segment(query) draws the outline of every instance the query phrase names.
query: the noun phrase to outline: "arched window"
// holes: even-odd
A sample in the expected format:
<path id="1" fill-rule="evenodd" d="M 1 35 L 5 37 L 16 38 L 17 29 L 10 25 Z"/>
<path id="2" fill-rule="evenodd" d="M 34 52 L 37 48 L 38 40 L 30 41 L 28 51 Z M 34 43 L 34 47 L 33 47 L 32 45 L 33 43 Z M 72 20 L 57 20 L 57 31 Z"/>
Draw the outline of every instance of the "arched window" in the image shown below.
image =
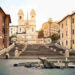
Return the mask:
<path id="1" fill-rule="evenodd" d="M 22 16 L 18 17 L 21 19 L 22 19 Z"/>
<path id="2" fill-rule="evenodd" d="M 34 17 L 33 15 L 32 18 Z"/>
<path id="3" fill-rule="evenodd" d="M 68 45 L 68 41 L 66 39 L 66 45 Z"/>
<path id="4" fill-rule="evenodd" d="M 21 33 L 21 29 L 20 27 L 20 31 Z"/>

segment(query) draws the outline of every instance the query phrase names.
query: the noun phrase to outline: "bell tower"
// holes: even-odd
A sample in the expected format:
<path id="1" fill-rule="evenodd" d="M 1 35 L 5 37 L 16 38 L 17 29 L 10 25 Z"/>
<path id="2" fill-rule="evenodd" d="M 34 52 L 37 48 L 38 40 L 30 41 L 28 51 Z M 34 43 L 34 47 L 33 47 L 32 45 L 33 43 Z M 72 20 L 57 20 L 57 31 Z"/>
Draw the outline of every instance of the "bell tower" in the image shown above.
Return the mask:
<path id="1" fill-rule="evenodd" d="M 18 13 L 18 25 L 24 25 L 24 14 L 22 9 L 20 9 Z"/>
<path id="2" fill-rule="evenodd" d="M 27 13 L 27 25 L 29 25 L 29 19 L 28 10 Z"/>
<path id="3" fill-rule="evenodd" d="M 36 13 L 34 9 L 32 9 L 30 13 L 31 21 L 31 23 L 32 25 L 36 25 Z"/>

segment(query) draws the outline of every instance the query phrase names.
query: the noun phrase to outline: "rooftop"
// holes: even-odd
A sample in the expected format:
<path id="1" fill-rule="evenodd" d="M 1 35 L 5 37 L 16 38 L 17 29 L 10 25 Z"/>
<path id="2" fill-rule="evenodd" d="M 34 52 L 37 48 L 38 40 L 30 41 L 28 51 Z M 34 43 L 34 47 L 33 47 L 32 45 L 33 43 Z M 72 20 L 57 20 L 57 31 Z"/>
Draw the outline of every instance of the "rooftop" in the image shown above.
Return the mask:
<path id="1" fill-rule="evenodd" d="M 64 19 L 65 19 L 70 16 L 74 15 L 75 13 L 75 11 L 74 11 L 70 14 L 66 15 L 63 19 L 58 22 L 59 25 Z"/>

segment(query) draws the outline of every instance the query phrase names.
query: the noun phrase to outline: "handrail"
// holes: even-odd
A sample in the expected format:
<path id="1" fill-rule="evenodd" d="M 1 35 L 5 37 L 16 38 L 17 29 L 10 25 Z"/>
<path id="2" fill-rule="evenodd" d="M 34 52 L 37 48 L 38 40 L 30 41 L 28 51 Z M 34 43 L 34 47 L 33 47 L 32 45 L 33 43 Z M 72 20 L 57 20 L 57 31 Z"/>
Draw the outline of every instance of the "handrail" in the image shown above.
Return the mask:
<path id="1" fill-rule="evenodd" d="M 0 55 L 1 55 L 5 53 L 10 51 L 15 45 L 14 43 L 7 48 L 5 48 L 0 51 Z"/>

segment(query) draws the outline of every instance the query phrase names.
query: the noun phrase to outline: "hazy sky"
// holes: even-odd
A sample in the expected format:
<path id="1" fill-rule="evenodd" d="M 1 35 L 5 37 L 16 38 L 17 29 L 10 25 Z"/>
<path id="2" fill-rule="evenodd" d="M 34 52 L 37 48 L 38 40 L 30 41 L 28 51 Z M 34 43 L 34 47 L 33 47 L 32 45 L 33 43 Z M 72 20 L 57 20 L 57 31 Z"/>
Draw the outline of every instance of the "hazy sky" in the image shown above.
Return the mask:
<path id="1" fill-rule="evenodd" d="M 75 0 L 0 0 L 0 6 L 3 8 L 5 12 L 11 15 L 11 19 L 12 21 L 11 25 L 17 25 L 18 23 L 17 22 L 18 18 L 17 14 L 19 10 L 19 9 L 23 9 L 25 15 L 25 19 L 26 19 L 27 11 L 27 9 L 30 15 L 30 11 L 33 7 L 35 9 L 37 16 L 36 14 L 36 18 L 37 24 L 36 22 L 37 28 L 38 29 L 40 29 L 43 23 L 47 21 L 48 21 L 48 20 L 50 17 L 54 20 L 52 21 L 56 21 L 60 20 L 68 14 L 75 10 Z"/>

